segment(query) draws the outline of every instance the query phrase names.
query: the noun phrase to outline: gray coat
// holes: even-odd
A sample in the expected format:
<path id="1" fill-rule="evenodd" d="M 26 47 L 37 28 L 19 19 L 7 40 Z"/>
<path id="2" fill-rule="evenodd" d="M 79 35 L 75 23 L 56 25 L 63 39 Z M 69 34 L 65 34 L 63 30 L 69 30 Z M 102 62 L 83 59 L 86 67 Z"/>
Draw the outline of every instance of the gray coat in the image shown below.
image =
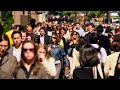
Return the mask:
<path id="1" fill-rule="evenodd" d="M 14 74 L 16 66 L 17 66 L 17 61 L 16 57 L 10 54 L 6 54 L 4 57 L 0 66 L 0 79 L 13 79 Z"/>

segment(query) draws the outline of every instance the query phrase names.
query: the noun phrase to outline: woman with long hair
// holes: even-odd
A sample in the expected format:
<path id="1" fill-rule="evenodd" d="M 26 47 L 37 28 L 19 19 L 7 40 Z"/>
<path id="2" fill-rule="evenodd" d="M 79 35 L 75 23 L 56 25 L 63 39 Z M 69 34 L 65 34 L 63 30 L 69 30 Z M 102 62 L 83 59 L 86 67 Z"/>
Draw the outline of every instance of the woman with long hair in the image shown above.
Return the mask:
<path id="1" fill-rule="evenodd" d="M 7 50 L 9 49 L 10 45 L 8 36 L 4 34 L 1 34 L 0 37 L 0 79 L 13 79 L 14 77 L 14 72 L 17 65 L 17 61 L 16 57 L 10 54 L 10 52 L 9 54 Z"/>
<path id="2" fill-rule="evenodd" d="M 55 59 L 51 57 L 50 57 L 47 46 L 43 44 L 39 44 L 38 48 L 37 49 L 37 55 L 38 61 L 39 59 L 41 63 L 45 69 L 48 75 L 48 79 L 53 79 L 56 75 L 57 71 L 56 70 L 55 63 Z"/>
<path id="3" fill-rule="evenodd" d="M 44 69 L 40 63 L 36 58 L 37 50 L 35 43 L 31 41 L 25 41 L 22 46 L 21 61 L 19 62 L 15 72 L 15 78 L 18 79 L 47 79 L 47 74 Z"/>
<path id="4" fill-rule="evenodd" d="M 96 49 L 92 46 L 88 44 L 86 44 L 82 46 L 80 50 L 80 56 L 79 60 L 80 64 L 80 68 L 76 68 L 73 73 L 73 79 L 105 79 L 104 70 L 103 72 L 102 68 L 100 64 L 100 61 L 98 57 L 98 53 Z"/>
<path id="5" fill-rule="evenodd" d="M 69 66 L 68 61 L 66 57 L 66 54 L 63 48 L 58 44 L 59 40 L 60 40 L 59 37 L 56 33 L 53 33 L 51 38 L 52 38 L 51 41 L 52 42 L 51 45 L 49 47 L 50 56 L 53 57 L 55 59 L 55 65 L 57 70 L 57 74 L 56 74 L 55 79 L 59 79 L 60 71 L 61 71 L 61 69 L 63 69 L 64 67 L 67 68 Z M 60 61 L 63 60 L 63 62 Z M 62 63 L 63 63 L 63 64 Z M 62 64 L 62 65 L 61 65 Z M 62 66 L 62 67 L 61 67 Z"/>

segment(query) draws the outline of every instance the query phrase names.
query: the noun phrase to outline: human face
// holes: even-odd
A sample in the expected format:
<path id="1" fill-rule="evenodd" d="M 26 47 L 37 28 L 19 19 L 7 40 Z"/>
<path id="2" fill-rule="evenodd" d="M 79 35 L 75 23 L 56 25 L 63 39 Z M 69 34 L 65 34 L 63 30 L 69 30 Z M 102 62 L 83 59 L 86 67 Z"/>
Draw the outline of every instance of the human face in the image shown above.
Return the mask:
<path id="1" fill-rule="evenodd" d="M 0 44 L 0 54 L 1 56 L 5 54 L 8 48 L 8 41 L 1 41 Z"/>
<path id="2" fill-rule="evenodd" d="M 22 32 L 22 41 L 25 41 L 27 37 L 26 38 L 26 33 Z"/>
<path id="3" fill-rule="evenodd" d="M 71 30 L 72 28 L 72 26 L 69 26 L 68 29 Z"/>
<path id="4" fill-rule="evenodd" d="M 29 41 L 33 40 L 32 39 L 31 36 L 28 36 L 27 39 Z"/>
<path id="5" fill-rule="evenodd" d="M 59 30 L 58 32 L 57 30 L 56 32 L 59 37 L 60 33 Z"/>
<path id="6" fill-rule="evenodd" d="M 93 28 L 90 24 L 88 27 L 88 31 L 91 32 L 94 30 L 94 26 Z"/>
<path id="7" fill-rule="evenodd" d="M 77 33 L 75 33 L 73 34 L 72 35 L 75 40 L 77 37 Z"/>
<path id="8" fill-rule="evenodd" d="M 19 33 L 17 33 L 13 35 L 13 42 L 15 46 L 15 47 L 19 47 L 21 44 L 22 39 Z"/>
<path id="9" fill-rule="evenodd" d="M 43 29 L 40 30 L 40 35 L 45 35 L 45 30 Z"/>
<path id="10" fill-rule="evenodd" d="M 56 36 L 54 34 L 52 37 L 52 42 L 56 42 Z"/>
<path id="11" fill-rule="evenodd" d="M 32 27 L 29 26 L 27 29 L 28 34 L 32 34 L 33 32 Z"/>
<path id="12" fill-rule="evenodd" d="M 80 27 L 80 25 L 78 24 L 76 24 L 76 29 L 79 29 Z"/>
<path id="13" fill-rule="evenodd" d="M 42 60 L 45 59 L 46 52 L 45 49 L 41 48 L 39 48 L 37 52 L 38 59 L 42 58 Z"/>
<path id="14" fill-rule="evenodd" d="M 34 45 L 31 43 L 25 43 L 23 46 L 23 50 L 22 48 L 24 55 L 25 59 L 29 61 L 33 60 L 34 56 Z"/>
<path id="15" fill-rule="evenodd" d="M 65 35 L 65 32 L 62 28 L 61 33 L 63 35 Z"/>

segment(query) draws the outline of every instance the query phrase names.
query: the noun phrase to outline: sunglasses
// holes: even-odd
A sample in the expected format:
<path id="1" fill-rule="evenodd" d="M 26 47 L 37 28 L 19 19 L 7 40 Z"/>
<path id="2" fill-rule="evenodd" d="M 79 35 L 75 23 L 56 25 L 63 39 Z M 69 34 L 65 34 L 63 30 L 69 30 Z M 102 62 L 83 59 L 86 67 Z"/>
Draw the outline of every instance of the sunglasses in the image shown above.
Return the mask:
<path id="1" fill-rule="evenodd" d="M 54 39 L 56 39 L 56 37 L 51 37 Z"/>
<path id="2" fill-rule="evenodd" d="M 78 35 L 76 34 L 71 34 L 74 35 Z"/>
<path id="3" fill-rule="evenodd" d="M 27 52 L 29 49 L 30 52 L 34 52 L 34 48 L 28 48 L 30 49 L 25 48 L 21 49 L 25 52 Z"/>

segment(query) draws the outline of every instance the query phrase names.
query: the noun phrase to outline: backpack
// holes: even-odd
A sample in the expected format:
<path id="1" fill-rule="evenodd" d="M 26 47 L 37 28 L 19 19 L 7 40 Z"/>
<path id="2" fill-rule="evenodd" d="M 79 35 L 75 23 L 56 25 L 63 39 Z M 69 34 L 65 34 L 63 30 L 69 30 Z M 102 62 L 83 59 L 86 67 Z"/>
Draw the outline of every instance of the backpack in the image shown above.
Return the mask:
<path id="1" fill-rule="evenodd" d="M 117 66 L 120 65 L 120 54 L 119 54 L 116 66 L 115 67 L 114 79 L 120 79 L 120 67 Z"/>

